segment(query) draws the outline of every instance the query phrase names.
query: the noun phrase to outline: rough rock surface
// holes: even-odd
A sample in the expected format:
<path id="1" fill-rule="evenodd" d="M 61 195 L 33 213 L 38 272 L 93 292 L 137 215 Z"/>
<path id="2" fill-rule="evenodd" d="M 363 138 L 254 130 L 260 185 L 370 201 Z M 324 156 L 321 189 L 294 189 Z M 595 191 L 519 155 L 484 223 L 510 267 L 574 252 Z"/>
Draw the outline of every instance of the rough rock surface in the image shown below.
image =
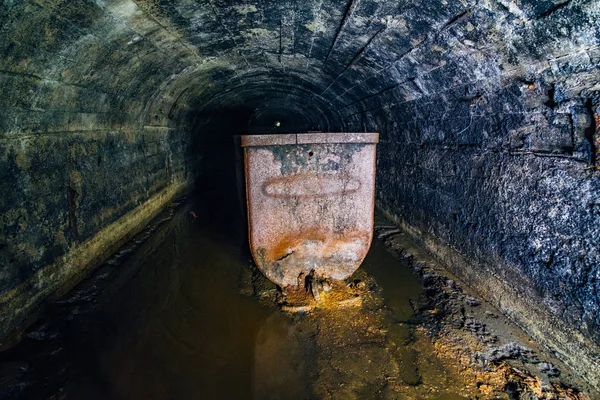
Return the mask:
<path id="1" fill-rule="evenodd" d="M 502 386 L 506 395 L 511 399 L 590 399 L 584 392 L 593 394 L 594 390 L 572 374 L 569 367 L 534 341 L 522 330 L 513 324 L 493 306 L 484 300 L 478 299 L 476 294 L 412 240 L 407 232 L 397 232 L 387 236 L 390 228 L 377 228 L 381 235 L 386 236 L 384 240 L 387 247 L 399 257 L 407 262 L 412 271 L 419 277 L 425 288 L 425 301 L 419 321 L 429 336 L 434 338 L 435 346 L 439 353 L 457 361 L 466 370 L 481 368 L 491 374 L 477 378 L 477 387 L 489 397 L 494 387 Z"/>
<path id="2" fill-rule="evenodd" d="M 536 338 L 547 345 L 599 390 L 600 306 L 600 155 L 600 85 L 600 6 L 596 0 L 448 0 L 414 1 L 350 0 L 274 1 L 100 0 L 5 0 L 0 7 L 0 173 L 3 189 L 0 195 L 0 337 L 5 338 L 41 301 L 78 274 L 129 231 L 147 220 L 197 174 L 231 161 L 222 155 L 232 140 L 222 132 L 308 130 L 380 131 L 377 197 L 381 205 L 453 271 Z M 144 218 L 133 218 L 142 206 Z"/>

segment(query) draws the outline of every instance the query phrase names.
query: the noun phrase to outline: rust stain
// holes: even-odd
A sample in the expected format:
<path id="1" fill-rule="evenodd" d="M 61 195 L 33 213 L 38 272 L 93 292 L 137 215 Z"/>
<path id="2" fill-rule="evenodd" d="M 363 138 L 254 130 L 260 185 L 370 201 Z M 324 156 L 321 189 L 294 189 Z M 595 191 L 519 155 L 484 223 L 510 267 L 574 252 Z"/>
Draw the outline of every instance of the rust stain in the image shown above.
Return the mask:
<path id="1" fill-rule="evenodd" d="M 372 239 L 374 203 L 376 145 L 378 138 L 377 134 L 336 133 L 329 136 L 322 134 L 263 135 L 241 137 L 244 149 L 248 215 L 249 240 L 253 256 L 260 270 L 271 280 L 282 287 L 296 286 L 299 275 L 312 273 L 334 279 L 345 279 L 359 267 L 367 253 Z"/>
<path id="2" fill-rule="evenodd" d="M 294 253 L 298 253 L 299 249 L 304 249 L 314 243 L 320 246 L 320 256 L 326 259 L 336 255 L 339 251 L 340 247 L 352 243 L 360 243 L 364 245 L 360 252 L 367 252 L 370 244 L 371 238 L 369 234 L 363 231 L 345 231 L 340 234 L 336 234 L 330 230 L 317 227 L 306 229 L 302 231 L 288 233 L 281 238 L 273 237 L 270 249 L 266 251 L 266 256 L 269 261 L 276 261 L 281 260 Z M 312 254 L 307 254 L 303 256 L 308 258 Z"/>

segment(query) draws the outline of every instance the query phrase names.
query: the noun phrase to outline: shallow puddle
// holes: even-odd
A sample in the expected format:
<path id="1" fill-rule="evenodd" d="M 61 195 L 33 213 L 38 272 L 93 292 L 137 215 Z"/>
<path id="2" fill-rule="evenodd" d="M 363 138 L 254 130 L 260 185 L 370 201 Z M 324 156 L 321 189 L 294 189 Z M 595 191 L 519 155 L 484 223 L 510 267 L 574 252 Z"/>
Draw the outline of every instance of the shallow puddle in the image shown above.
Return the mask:
<path id="1" fill-rule="evenodd" d="M 252 268 L 244 235 L 244 221 L 240 213 L 218 205 L 220 195 L 214 192 L 211 203 L 191 197 L 143 243 L 114 257 L 57 304 L 30 332 L 22 344 L 0 356 L 0 365 L 18 372 L 11 383 L 16 398 L 119 399 L 195 399 L 203 398 L 306 399 L 316 398 L 347 399 L 387 398 L 392 399 L 460 399 L 474 389 L 452 366 L 437 358 L 431 341 L 419 328 L 417 323 L 423 297 L 423 288 L 403 261 L 393 255 L 376 239 L 363 265 L 348 281 L 348 289 L 360 294 L 361 302 L 347 306 L 324 306 L 307 315 L 285 313 L 276 308 L 277 289 Z"/>

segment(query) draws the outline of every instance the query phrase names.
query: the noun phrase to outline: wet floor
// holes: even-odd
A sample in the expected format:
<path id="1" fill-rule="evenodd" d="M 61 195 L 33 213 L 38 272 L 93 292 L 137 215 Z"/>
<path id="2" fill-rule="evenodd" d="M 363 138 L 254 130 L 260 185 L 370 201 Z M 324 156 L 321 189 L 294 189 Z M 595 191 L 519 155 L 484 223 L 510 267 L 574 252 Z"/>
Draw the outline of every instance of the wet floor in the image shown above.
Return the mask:
<path id="1" fill-rule="evenodd" d="M 225 215 L 229 211 L 216 208 L 219 193 L 213 193 L 212 202 L 207 203 L 206 192 L 202 202 L 193 195 L 159 231 L 157 241 L 145 243 L 120 268 L 132 271 L 120 287 L 100 301 L 105 303 L 83 328 L 89 336 L 81 360 L 80 374 L 69 388 L 70 398 L 182 399 L 189 398 L 248 398 L 254 387 L 253 371 L 256 358 L 255 351 L 262 327 L 273 312 L 255 299 L 240 292 L 240 281 L 249 267 L 249 257 L 243 242 L 242 222 L 240 215 Z M 274 329 L 285 329 L 282 323 Z"/>
<path id="2" fill-rule="evenodd" d="M 293 318 L 270 305 L 272 296 L 261 302 L 248 286 L 252 279 L 249 269 L 250 260 L 241 230 L 222 229 L 230 224 L 244 222 L 236 218 L 222 219 L 216 212 L 202 213 L 202 205 L 192 198 L 155 234 L 156 238 L 140 247 L 126 262 L 119 266 L 124 272 L 120 282 L 97 300 L 101 305 L 97 310 L 78 321 L 71 327 L 78 357 L 74 362 L 75 375 L 66 389 L 69 398 L 183 399 L 188 398 L 316 398 L 312 385 L 318 379 L 317 324 L 299 317 Z M 413 312 L 410 302 L 417 300 L 421 289 L 409 270 L 398 265 L 397 261 L 378 241 L 363 265 L 378 280 L 398 283 L 393 290 L 383 289 L 397 321 L 409 321 Z M 262 282 L 262 292 L 276 291 L 266 282 Z"/>
<path id="3" fill-rule="evenodd" d="M 236 197 L 216 190 L 190 196 L 144 241 L 114 257 L 49 311 L 17 347 L 1 355 L 0 362 L 4 369 L 19 369 L 20 373 L 9 384 L 20 386 L 11 393 L 21 398 L 124 399 L 252 398 L 261 399 L 293 398 L 377 398 L 386 383 L 386 375 L 399 375 L 412 386 L 421 382 L 414 365 L 417 354 L 411 350 L 391 361 L 390 340 L 402 344 L 412 341 L 411 328 L 405 323 L 411 320 L 423 289 L 409 270 L 376 240 L 361 269 L 349 280 L 350 286 L 362 282 L 363 290 L 380 292 L 365 313 L 364 306 L 347 310 L 327 309 L 311 316 L 289 315 L 275 307 L 277 289 L 252 269 L 244 235 L 245 223 L 237 205 L 224 199 Z"/>
<path id="4" fill-rule="evenodd" d="M 0 355 L 0 367 L 5 374 L 0 398 L 129 399 L 309 399 L 314 398 L 351 399 L 386 398 L 459 399 L 469 391 L 468 382 L 442 360 L 436 359 L 431 343 L 419 331 L 419 317 L 414 313 L 423 307 L 423 289 L 404 262 L 391 254 L 380 241 L 375 240 L 363 265 L 347 283 L 362 301 L 349 307 L 326 306 L 309 315 L 291 315 L 280 311 L 274 302 L 281 294 L 252 267 L 245 237 L 245 223 L 234 195 L 216 188 L 212 191 L 198 192 L 170 211 L 160 226 L 114 257 L 45 314 L 20 345 Z"/>

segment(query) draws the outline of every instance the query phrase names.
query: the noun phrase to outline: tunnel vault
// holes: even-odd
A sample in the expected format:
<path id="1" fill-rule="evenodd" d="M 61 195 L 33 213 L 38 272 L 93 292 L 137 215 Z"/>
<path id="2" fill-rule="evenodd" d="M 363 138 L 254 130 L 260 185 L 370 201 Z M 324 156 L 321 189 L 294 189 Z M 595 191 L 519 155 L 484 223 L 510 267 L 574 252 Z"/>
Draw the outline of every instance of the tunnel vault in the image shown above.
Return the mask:
<path id="1" fill-rule="evenodd" d="M 382 133 L 378 156 L 377 195 L 378 205 L 465 281 L 558 355 L 595 388 L 600 389 L 600 189 L 600 7 L 597 1 L 569 0 L 454 0 L 406 1 L 370 0 L 250 1 L 200 0 L 4 0 L 0 8 L 0 219 L 0 336 L 6 339 L 26 326 L 41 304 L 67 289 L 134 233 L 174 197 L 191 189 L 197 177 L 220 162 L 213 152 L 231 145 L 230 134 L 266 130 L 275 119 L 285 121 L 279 131 L 374 131 Z"/>

